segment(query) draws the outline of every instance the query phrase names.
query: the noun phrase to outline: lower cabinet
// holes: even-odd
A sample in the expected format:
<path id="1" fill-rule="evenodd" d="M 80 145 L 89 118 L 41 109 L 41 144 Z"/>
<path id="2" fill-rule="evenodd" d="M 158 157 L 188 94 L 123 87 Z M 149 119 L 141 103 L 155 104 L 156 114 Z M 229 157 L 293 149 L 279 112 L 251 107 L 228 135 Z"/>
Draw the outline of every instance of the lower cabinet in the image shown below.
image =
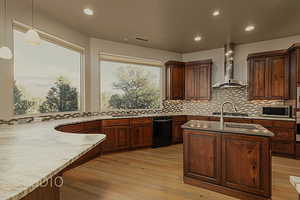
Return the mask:
<path id="1" fill-rule="evenodd" d="M 102 122 L 102 133 L 106 135 L 106 140 L 102 144 L 102 152 L 110 152 L 129 149 L 134 148 L 144 147 L 148 147 L 152 145 L 152 118 L 138 118 L 136 119 L 126 119 L 104 120 Z"/>
<path id="2" fill-rule="evenodd" d="M 271 165 L 271 156 L 269 150 L 270 149 L 269 142 L 269 138 L 248 136 L 240 135 L 227 134 L 223 134 L 222 139 L 222 185 L 231 188 L 264 196 L 269 196 L 271 192 L 271 186 L 270 178 L 271 174 L 270 167 L 266 167 Z"/>
<path id="3" fill-rule="evenodd" d="M 175 116 L 173 117 L 172 118 L 172 143 L 176 144 L 177 143 L 182 143 L 183 141 L 183 128 L 182 130 L 181 126 L 186 123 L 187 119 L 186 116 Z"/>
<path id="4" fill-rule="evenodd" d="M 220 192 L 227 188 L 229 192 L 236 193 L 233 191 L 241 191 L 244 195 L 257 195 L 267 199 L 271 196 L 271 162 L 270 139 L 266 137 L 241 135 L 226 133 L 217 133 L 213 132 L 184 130 L 184 175 L 186 182 L 200 186 L 202 186 L 208 183 L 205 188 L 218 188 Z M 211 186 L 213 185 L 218 185 L 215 187 Z"/>
<path id="5" fill-rule="evenodd" d="M 130 144 L 130 127 L 128 126 L 114 126 L 110 127 L 103 127 L 102 132 L 106 135 L 106 139 L 102 144 L 102 151 L 105 152 L 120 150 L 126 149 L 129 148 Z"/>
<path id="6" fill-rule="evenodd" d="M 185 131 L 184 134 L 184 174 L 189 177 L 198 179 L 204 181 L 219 184 L 221 183 L 221 134 L 204 132 L 202 133 L 190 131 Z"/>
<path id="7" fill-rule="evenodd" d="M 144 124 L 146 125 L 140 124 L 142 125 L 136 125 L 132 127 L 131 132 L 131 147 L 134 148 L 144 147 L 148 147 L 152 145 L 152 124 Z"/>

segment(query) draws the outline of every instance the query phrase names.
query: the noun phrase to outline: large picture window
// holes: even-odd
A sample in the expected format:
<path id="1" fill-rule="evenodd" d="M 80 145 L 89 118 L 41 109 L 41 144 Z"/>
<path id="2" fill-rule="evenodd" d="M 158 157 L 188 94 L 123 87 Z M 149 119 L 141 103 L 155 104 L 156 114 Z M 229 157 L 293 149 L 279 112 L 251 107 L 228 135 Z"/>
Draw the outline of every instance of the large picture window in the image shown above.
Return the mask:
<path id="1" fill-rule="evenodd" d="M 157 66 L 150 63 L 148 64 L 135 62 L 131 62 L 130 59 L 117 59 L 113 60 L 107 59 L 100 59 L 101 95 L 101 111 L 114 110 L 124 110 L 147 109 L 159 109 L 161 105 L 161 82 L 161 76 L 162 70 L 161 66 Z"/>
<path id="2" fill-rule="evenodd" d="M 80 111 L 80 96 L 82 55 L 82 51 L 78 51 L 68 47 L 64 46 L 62 42 L 55 42 L 48 38 L 42 38 L 42 44 L 35 46 L 26 43 L 25 39 L 25 32 L 14 27 L 13 35 L 14 33 L 14 88 L 13 92 L 14 96 L 14 111 L 15 115 L 37 114 L 43 113 L 66 112 Z"/>

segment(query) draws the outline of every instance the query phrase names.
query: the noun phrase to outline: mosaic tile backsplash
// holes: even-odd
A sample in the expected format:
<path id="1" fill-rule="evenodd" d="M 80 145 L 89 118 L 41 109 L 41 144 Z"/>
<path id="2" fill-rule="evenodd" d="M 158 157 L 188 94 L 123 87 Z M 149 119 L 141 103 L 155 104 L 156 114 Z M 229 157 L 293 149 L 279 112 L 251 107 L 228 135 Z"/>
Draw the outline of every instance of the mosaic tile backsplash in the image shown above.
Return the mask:
<path id="1" fill-rule="evenodd" d="M 188 101 L 190 102 L 185 101 L 183 104 L 183 112 L 191 113 L 195 114 L 210 115 L 214 112 L 220 111 L 221 104 L 226 101 L 232 102 L 236 105 L 238 112 L 242 113 L 246 113 L 252 116 L 256 114 L 256 116 L 261 114 L 261 107 L 269 105 L 283 105 L 286 103 L 283 101 L 274 100 L 270 101 L 271 100 L 248 101 L 248 96 L 247 87 L 241 88 L 235 88 L 217 89 L 213 89 L 212 95 L 212 99 L 209 101 Z M 225 111 L 229 112 L 233 112 L 233 109 L 231 105 L 225 105 Z"/>
<path id="2" fill-rule="evenodd" d="M 251 116 L 261 114 L 261 106 L 272 105 L 283 105 L 287 102 L 281 101 L 269 101 L 265 100 L 257 101 L 247 101 L 248 95 L 247 88 L 246 87 L 242 88 L 213 89 L 212 94 L 212 99 L 209 101 L 192 101 L 178 100 L 174 101 L 170 100 L 163 101 L 163 108 L 155 110 L 143 110 L 121 111 L 95 112 L 74 113 L 70 114 L 65 114 L 51 115 L 36 117 L 29 117 L 16 119 L 0 120 L 0 125 L 13 125 L 23 123 L 30 123 L 34 121 L 46 121 L 64 119 L 84 117 L 97 116 L 106 116 L 122 114 L 149 114 L 172 113 L 181 112 L 198 115 L 210 115 L 214 112 L 220 111 L 220 107 L 223 102 L 228 101 L 232 102 L 237 106 L 238 112 L 242 113 L 246 113 Z M 227 112 L 233 112 L 231 105 L 226 105 L 225 110 Z"/>

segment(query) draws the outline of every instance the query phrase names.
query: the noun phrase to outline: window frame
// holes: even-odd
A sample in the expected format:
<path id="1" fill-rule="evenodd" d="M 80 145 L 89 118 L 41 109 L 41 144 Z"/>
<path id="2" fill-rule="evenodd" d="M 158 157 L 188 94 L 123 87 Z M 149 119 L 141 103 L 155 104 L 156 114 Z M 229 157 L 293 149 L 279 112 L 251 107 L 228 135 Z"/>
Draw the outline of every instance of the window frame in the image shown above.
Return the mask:
<path id="1" fill-rule="evenodd" d="M 158 110 L 162 110 L 163 108 L 164 92 L 164 80 L 165 82 L 164 75 L 164 65 L 162 61 L 158 60 L 150 59 L 135 57 L 121 55 L 111 54 L 103 52 L 100 52 L 100 54 L 98 54 L 98 69 L 99 69 L 98 73 L 99 77 L 98 81 L 99 89 L 99 108 L 100 112 L 112 112 L 116 111 L 116 112 L 120 111 L 121 112 L 126 111 L 124 112 L 135 111 L 145 111 Z M 156 67 L 160 68 L 160 101 L 159 108 L 153 109 L 103 109 L 102 106 L 102 89 L 101 70 L 101 61 L 107 61 L 123 63 L 137 64 L 144 65 L 151 67 Z"/>
<path id="2" fill-rule="evenodd" d="M 85 74 L 86 68 L 85 63 L 85 57 L 86 52 L 85 48 L 73 43 L 67 41 L 58 37 L 35 28 L 35 29 L 38 33 L 41 39 L 51 43 L 67 49 L 75 51 L 79 53 L 80 53 L 80 97 L 79 95 L 80 105 L 79 103 L 80 108 L 76 111 L 56 112 L 42 113 L 28 114 L 20 115 L 16 115 L 14 111 L 14 102 L 12 102 L 13 109 L 12 110 L 12 115 L 14 118 L 33 117 L 54 115 L 63 114 L 68 114 L 81 113 L 85 111 L 85 100 L 86 102 L 85 95 Z M 13 47 L 15 43 L 14 38 L 14 31 L 16 30 L 25 33 L 30 29 L 31 29 L 31 26 L 22 23 L 14 20 L 12 24 L 12 42 Z M 12 64 L 13 68 L 13 81 L 15 81 L 15 64 L 13 60 Z M 12 94 L 12 101 L 14 101 L 13 92 Z"/>

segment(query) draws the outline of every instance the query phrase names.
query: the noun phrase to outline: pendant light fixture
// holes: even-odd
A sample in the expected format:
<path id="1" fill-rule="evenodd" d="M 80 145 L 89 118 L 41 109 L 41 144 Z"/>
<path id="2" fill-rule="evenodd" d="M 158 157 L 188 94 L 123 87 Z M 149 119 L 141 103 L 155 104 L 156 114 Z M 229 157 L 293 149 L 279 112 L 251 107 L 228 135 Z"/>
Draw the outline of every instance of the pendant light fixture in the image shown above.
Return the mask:
<path id="1" fill-rule="evenodd" d="M 1 59 L 5 59 L 9 60 L 12 59 L 13 56 L 11 51 L 9 47 L 6 46 L 2 46 L 0 49 L 0 57 Z M 7 12 L 7 0 L 5 0 L 4 3 L 4 18 L 3 16 L 4 21 L 3 25 L 4 27 L 3 26 L 4 33 L 3 40 L 4 44 L 6 40 L 6 32 L 7 32 L 6 28 Z"/>
<path id="2" fill-rule="evenodd" d="M 31 29 L 30 29 L 26 32 L 25 39 L 26 42 L 32 45 L 39 45 L 41 44 L 41 40 L 39 35 L 37 31 L 35 30 L 34 29 L 34 0 L 32 0 L 32 25 Z"/>

